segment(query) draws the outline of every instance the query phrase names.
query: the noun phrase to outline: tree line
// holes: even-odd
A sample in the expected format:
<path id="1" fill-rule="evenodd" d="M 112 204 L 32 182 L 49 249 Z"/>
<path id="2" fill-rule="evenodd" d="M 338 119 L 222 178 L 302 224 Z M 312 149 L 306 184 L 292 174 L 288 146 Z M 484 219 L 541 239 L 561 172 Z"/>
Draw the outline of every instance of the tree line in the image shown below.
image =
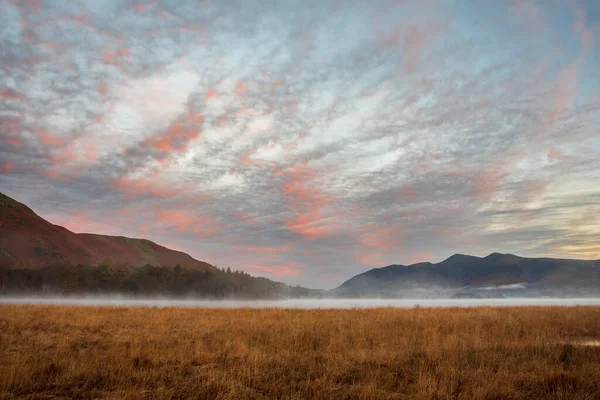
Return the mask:
<path id="1" fill-rule="evenodd" d="M 102 265 L 96 266 L 79 265 L 75 266 L 49 266 L 38 269 L 0 268 L 0 294 L 32 294 L 53 295 L 84 294 L 121 294 L 145 296 L 153 296 L 160 295 L 176 297 L 185 296 L 212 299 L 241 298 L 250 299 L 277 299 L 295 297 L 306 297 L 317 294 L 316 291 L 297 286 L 293 287 L 261 277 L 253 277 L 242 271 L 233 271 L 229 268 L 225 269 L 214 268 L 210 270 L 184 267 L 178 264 L 174 267 L 147 265 L 141 267 Z"/>

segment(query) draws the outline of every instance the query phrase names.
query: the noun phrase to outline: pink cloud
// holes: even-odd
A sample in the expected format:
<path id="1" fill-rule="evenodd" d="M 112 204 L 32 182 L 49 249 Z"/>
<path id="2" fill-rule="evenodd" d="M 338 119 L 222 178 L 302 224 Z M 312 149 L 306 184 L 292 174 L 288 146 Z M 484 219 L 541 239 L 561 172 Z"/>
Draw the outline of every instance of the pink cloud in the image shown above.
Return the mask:
<path id="1" fill-rule="evenodd" d="M 551 147 L 547 152 L 547 156 L 548 162 L 552 163 L 562 161 L 567 161 L 573 159 L 574 157 L 570 155 L 565 155 L 559 148 L 555 147 Z"/>
<path id="2" fill-rule="evenodd" d="M 241 95 L 245 93 L 247 89 L 247 82 L 245 81 L 241 81 L 236 88 L 236 94 Z"/>
<path id="3" fill-rule="evenodd" d="M 218 94 L 215 90 L 211 89 L 209 89 L 206 94 L 206 99 L 212 99 L 217 97 L 218 95 Z"/>
<path id="4" fill-rule="evenodd" d="M 479 171 L 472 175 L 470 179 L 473 185 L 473 190 L 476 197 L 483 200 L 491 198 L 496 191 L 498 186 L 508 173 L 507 167 L 498 166 L 494 168 L 490 168 L 486 170 Z"/>
<path id="5" fill-rule="evenodd" d="M 552 106 L 549 117 L 551 122 L 559 121 L 569 110 L 577 93 L 577 89 L 579 70 L 578 64 L 574 63 L 564 68 L 559 74 L 556 82 L 557 86 L 557 89 L 552 100 Z"/>
<path id="6" fill-rule="evenodd" d="M 587 55 L 592 51 L 594 44 L 594 35 L 593 30 L 587 27 L 587 16 L 585 12 L 582 8 L 577 8 L 575 11 L 575 32 L 579 35 L 581 44 L 582 51 L 583 55 Z"/>
<path id="7" fill-rule="evenodd" d="M 536 32 L 545 31 L 549 28 L 544 9 L 533 0 L 513 0 L 513 12 L 525 22 L 522 26 L 525 30 Z"/>
<path id="8" fill-rule="evenodd" d="M 175 187 L 174 186 L 162 181 L 157 175 L 142 179 L 133 179 L 124 177 L 113 181 L 112 186 L 124 192 L 129 198 L 134 198 L 148 195 L 157 198 L 166 198 L 178 196 L 184 192 L 183 189 Z"/>
<path id="9" fill-rule="evenodd" d="M 21 101 L 25 102 L 27 101 L 27 97 L 25 95 L 17 93 L 14 92 L 6 89 L 3 89 L 0 93 L 1 96 L 3 100 L 10 101 Z"/>
<path id="10" fill-rule="evenodd" d="M 282 265 L 273 266 L 259 265 L 252 265 L 248 267 L 248 270 L 255 273 L 267 273 L 277 277 L 288 277 L 297 276 L 301 273 L 300 266 L 298 263 L 289 262 Z"/>
<path id="11" fill-rule="evenodd" d="M 15 166 L 16 165 L 12 162 L 5 161 L 5 162 L 0 163 L 0 171 L 4 173 L 8 173 L 14 170 Z"/>
<path id="12" fill-rule="evenodd" d="M 28 8 L 36 12 L 40 11 L 42 7 L 42 0 L 25 0 L 25 4 L 29 7 Z"/>
<path id="13" fill-rule="evenodd" d="M 256 222 L 256 218 L 252 216 L 251 216 L 247 213 L 245 213 L 238 216 L 242 221 L 249 222 Z"/>
<path id="14" fill-rule="evenodd" d="M 196 211 L 187 210 L 185 207 L 179 206 L 179 209 L 171 210 L 162 210 L 158 212 L 158 218 L 154 225 L 157 226 L 165 226 L 169 229 L 172 228 L 181 233 L 193 234 L 197 236 L 204 237 L 212 236 L 227 229 L 230 226 L 226 225 L 217 224 L 212 217 L 208 216 Z"/>
<path id="15" fill-rule="evenodd" d="M 190 142 L 200 137 L 204 116 L 201 114 L 188 111 L 187 115 L 182 120 L 174 122 L 164 131 L 158 133 L 143 142 L 142 146 L 148 145 L 154 149 L 164 153 L 165 156 L 171 153 L 180 153 L 186 150 Z"/>
<path id="16" fill-rule="evenodd" d="M 422 26 L 410 26 L 406 31 L 404 35 L 403 50 L 403 72 L 406 74 L 411 74 L 415 72 L 425 49 L 430 42 L 434 40 L 436 36 L 443 32 L 444 28 L 441 24 L 434 23 Z"/>
<path id="17" fill-rule="evenodd" d="M 308 238 L 316 238 L 329 235 L 339 229 L 337 222 L 331 218 L 325 219 L 324 211 L 331 204 L 331 199 L 322 191 L 314 180 L 316 176 L 316 170 L 305 165 L 297 165 L 277 173 L 283 176 L 283 182 L 280 192 L 284 198 L 287 198 L 294 216 L 286 218 L 285 223 L 289 230 L 299 234 Z"/>
<path id="18" fill-rule="evenodd" d="M 92 215 L 88 215 L 86 211 L 79 211 L 60 216 L 51 216 L 50 220 L 74 232 L 83 233 L 91 232 L 104 234 L 119 235 L 124 233 L 118 228 L 118 224 L 113 224 L 94 221 Z"/>
<path id="19" fill-rule="evenodd" d="M 121 66 L 121 59 L 131 56 L 131 51 L 127 48 L 121 48 L 116 51 L 104 51 L 104 60 L 105 64 L 117 66 Z"/>
<path id="20" fill-rule="evenodd" d="M 290 253 L 290 248 L 286 246 L 279 247 L 273 246 L 250 246 L 236 245 L 236 247 L 243 251 L 254 253 L 265 253 L 269 254 L 278 255 L 284 253 Z"/>
<path id="21" fill-rule="evenodd" d="M 158 6 L 158 1 L 153 1 L 155 2 L 147 3 L 139 3 L 135 4 L 136 11 L 137 15 L 141 15 L 149 11 Z"/>
<path id="22" fill-rule="evenodd" d="M 368 225 L 354 234 L 357 239 L 358 244 L 353 252 L 353 258 L 358 262 L 364 265 L 377 266 L 381 266 L 390 254 L 402 248 L 404 242 L 405 232 L 401 226 L 378 226 Z"/>
<path id="23" fill-rule="evenodd" d="M 159 217 L 157 221 L 159 225 L 166 222 L 167 223 L 175 226 L 178 231 L 182 232 L 186 230 L 192 223 L 190 216 L 185 213 L 181 211 L 163 211 L 159 213 Z"/>
<path id="24" fill-rule="evenodd" d="M 40 141 L 45 145 L 53 146 L 57 146 L 61 147 L 65 145 L 65 140 L 61 137 L 55 136 L 51 134 L 46 130 L 42 130 L 39 135 Z"/>
<path id="25" fill-rule="evenodd" d="M 102 82 L 98 84 L 98 92 L 100 95 L 100 96 L 104 97 L 107 95 L 108 91 L 108 87 L 106 83 Z"/>
<path id="26" fill-rule="evenodd" d="M 15 149 L 20 149 L 23 145 L 22 141 L 18 138 L 16 137 L 8 136 L 3 138 L 3 141 L 8 145 Z"/>
<path id="27" fill-rule="evenodd" d="M 382 30 L 378 29 L 376 35 L 377 43 L 379 50 L 387 47 L 392 47 L 398 45 L 400 41 L 402 30 L 402 25 L 398 24 L 388 33 Z"/>
<path id="28" fill-rule="evenodd" d="M 41 171 L 41 173 L 42 175 L 48 178 L 60 180 L 60 179 L 64 179 L 66 177 L 64 175 L 54 169 L 45 169 Z"/>
<path id="29" fill-rule="evenodd" d="M 290 231 L 301 235 L 305 237 L 314 239 L 330 235 L 340 229 L 336 221 L 325 221 L 320 218 L 320 208 L 315 208 L 305 214 L 301 214 L 286 220 L 286 225 Z"/>
<path id="30" fill-rule="evenodd" d="M 425 251 L 423 252 L 415 252 L 411 253 L 409 260 L 410 264 L 414 264 L 424 262 L 431 262 L 436 258 L 436 254 L 432 252 Z"/>

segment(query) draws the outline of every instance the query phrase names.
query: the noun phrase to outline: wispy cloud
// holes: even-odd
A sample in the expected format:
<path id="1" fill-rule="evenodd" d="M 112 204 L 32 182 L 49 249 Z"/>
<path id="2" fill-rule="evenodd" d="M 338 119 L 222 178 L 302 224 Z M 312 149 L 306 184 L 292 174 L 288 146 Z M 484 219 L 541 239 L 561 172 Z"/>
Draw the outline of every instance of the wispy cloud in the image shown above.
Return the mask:
<path id="1" fill-rule="evenodd" d="M 442 0 L 419 2 L 387 2 L 333 1 L 316 4 L 245 1 L 63 2 L 6 0 L 0 3 L 0 49 L 3 80 L 0 89 L 0 182 L 2 190 L 26 202 L 52 221 L 78 231 L 96 231 L 147 238 L 177 247 L 202 260 L 304 285 L 329 287 L 372 266 L 441 259 L 455 252 L 482 254 L 497 250 L 529 255 L 600 258 L 597 212 L 600 171 L 600 85 L 598 41 L 600 10 L 594 1 L 549 2 L 532 0 L 469 2 Z"/>

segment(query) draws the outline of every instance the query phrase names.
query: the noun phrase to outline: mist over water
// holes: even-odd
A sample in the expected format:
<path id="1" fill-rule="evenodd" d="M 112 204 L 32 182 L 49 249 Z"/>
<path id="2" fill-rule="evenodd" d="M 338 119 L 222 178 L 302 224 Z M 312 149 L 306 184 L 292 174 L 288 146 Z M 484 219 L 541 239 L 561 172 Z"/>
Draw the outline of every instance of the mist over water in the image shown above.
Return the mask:
<path id="1" fill-rule="evenodd" d="M 557 306 L 600 305 L 600 298 L 512 298 L 490 299 L 300 299 L 278 300 L 201 300 L 185 299 L 151 298 L 142 299 L 110 296 L 112 297 L 0 297 L 0 305 L 15 304 L 57 305 L 70 306 L 169 307 L 207 308 L 278 308 L 301 309 L 339 309 L 391 307 L 400 308 L 425 307 L 429 308 L 442 307 L 466 307 L 489 306 L 499 307 L 514 306 Z"/>

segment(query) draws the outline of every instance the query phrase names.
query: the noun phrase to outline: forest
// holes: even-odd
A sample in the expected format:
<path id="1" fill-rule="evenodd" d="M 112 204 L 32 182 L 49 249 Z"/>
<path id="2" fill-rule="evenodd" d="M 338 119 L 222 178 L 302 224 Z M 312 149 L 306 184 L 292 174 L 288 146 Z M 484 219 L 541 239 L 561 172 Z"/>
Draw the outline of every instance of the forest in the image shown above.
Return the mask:
<path id="1" fill-rule="evenodd" d="M 37 269 L 7 268 L 0 268 L 0 295 L 32 294 L 37 295 L 102 294 L 123 294 L 135 296 L 163 296 L 178 297 L 189 296 L 208 299 L 278 299 L 316 295 L 320 291 L 308 289 L 297 286 L 293 287 L 261 277 L 254 277 L 242 271 L 233 271 L 229 268 L 205 270 L 194 268 L 187 268 L 180 265 L 173 267 L 146 265 L 142 267 L 120 266 L 102 264 L 98 266 L 79 265 L 75 266 L 49 266 Z"/>

